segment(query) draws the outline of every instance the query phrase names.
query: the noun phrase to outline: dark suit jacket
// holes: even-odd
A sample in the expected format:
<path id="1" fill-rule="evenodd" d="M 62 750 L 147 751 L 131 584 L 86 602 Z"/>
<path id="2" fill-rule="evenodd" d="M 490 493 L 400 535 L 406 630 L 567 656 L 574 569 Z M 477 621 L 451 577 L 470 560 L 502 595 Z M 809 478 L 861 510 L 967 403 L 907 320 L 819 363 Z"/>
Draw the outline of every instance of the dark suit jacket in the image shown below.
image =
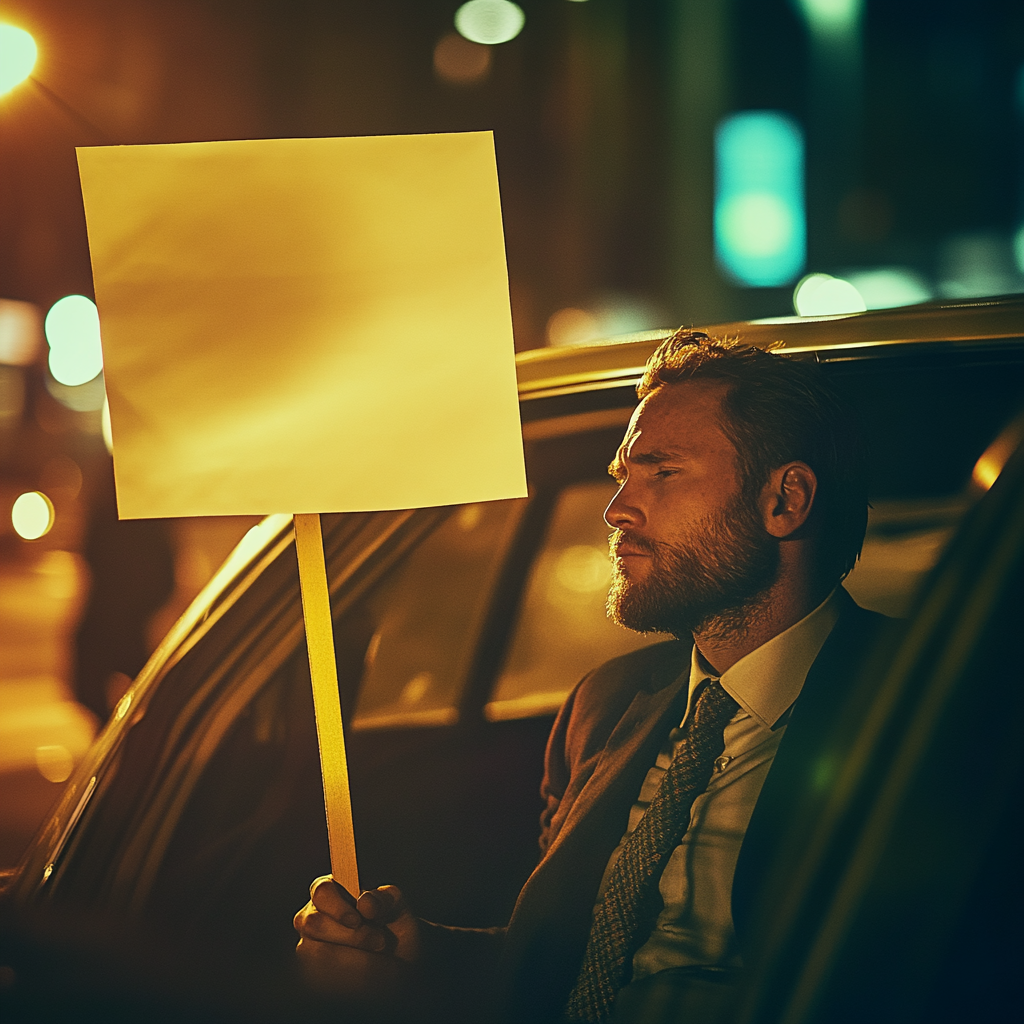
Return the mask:
<path id="1" fill-rule="evenodd" d="M 571 694 L 556 721 L 548 744 L 543 792 L 547 802 L 541 844 L 544 856 L 521 892 L 502 944 L 499 990 L 504 991 L 504 1017 L 513 1021 L 557 1020 L 579 969 L 589 930 L 594 901 L 605 866 L 626 827 L 629 811 L 669 731 L 679 723 L 686 707 L 691 643 L 669 640 L 613 660 L 588 675 Z M 792 798 L 820 758 L 823 740 L 856 670 L 885 617 L 860 609 L 844 592 L 839 620 L 812 666 L 760 796 L 742 846 L 733 888 L 733 913 L 741 943 L 751 902 L 792 809 Z"/>

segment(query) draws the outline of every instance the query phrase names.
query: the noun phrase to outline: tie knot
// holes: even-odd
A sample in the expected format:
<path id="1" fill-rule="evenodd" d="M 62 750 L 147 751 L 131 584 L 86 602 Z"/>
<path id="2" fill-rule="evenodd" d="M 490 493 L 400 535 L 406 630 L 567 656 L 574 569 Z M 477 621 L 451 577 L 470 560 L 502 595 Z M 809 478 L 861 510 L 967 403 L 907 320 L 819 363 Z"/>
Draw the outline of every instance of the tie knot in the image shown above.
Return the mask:
<path id="1" fill-rule="evenodd" d="M 725 691 L 719 679 L 709 679 L 697 695 L 693 713 L 694 728 L 698 731 L 723 729 L 739 708 L 739 704 Z"/>

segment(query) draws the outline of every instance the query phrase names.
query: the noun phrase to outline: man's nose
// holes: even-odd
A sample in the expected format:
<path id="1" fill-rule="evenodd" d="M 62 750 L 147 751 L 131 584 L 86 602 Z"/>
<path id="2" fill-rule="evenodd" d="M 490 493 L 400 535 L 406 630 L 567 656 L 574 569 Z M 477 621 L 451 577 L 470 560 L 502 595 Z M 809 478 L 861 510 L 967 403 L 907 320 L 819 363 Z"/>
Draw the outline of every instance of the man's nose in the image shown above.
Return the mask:
<path id="1" fill-rule="evenodd" d="M 643 525 L 643 513 L 629 501 L 630 495 L 627 491 L 628 480 L 620 485 L 618 490 L 604 512 L 605 522 L 614 529 L 635 528 Z"/>

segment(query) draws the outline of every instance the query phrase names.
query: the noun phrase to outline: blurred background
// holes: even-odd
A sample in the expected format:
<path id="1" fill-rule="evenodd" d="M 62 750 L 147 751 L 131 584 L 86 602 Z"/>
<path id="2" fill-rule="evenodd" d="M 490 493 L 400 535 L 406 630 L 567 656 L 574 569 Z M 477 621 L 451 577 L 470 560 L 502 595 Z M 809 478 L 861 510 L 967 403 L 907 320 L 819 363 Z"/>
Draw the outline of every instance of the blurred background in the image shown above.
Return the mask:
<path id="1" fill-rule="evenodd" d="M 516 345 L 521 350 L 686 323 L 833 313 L 1024 291 L 1024 5 L 1015 0 L 502 0 L 63 0 L 0 1 L 0 695 L 0 867 L 14 863 L 108 712 L 155 644 L 255 519 L 118 523 L 104 422 L 102 364 L 74 147 L 254 138 L 494 130 L 499 168 Z"/>

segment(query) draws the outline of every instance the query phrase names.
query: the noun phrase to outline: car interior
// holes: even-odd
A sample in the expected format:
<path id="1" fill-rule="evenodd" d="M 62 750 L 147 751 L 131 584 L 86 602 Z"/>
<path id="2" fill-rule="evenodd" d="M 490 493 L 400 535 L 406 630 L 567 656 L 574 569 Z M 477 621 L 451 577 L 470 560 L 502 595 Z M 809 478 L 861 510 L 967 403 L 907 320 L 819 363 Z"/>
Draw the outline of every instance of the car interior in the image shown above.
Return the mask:
<path id="1" fill-rule="evenodd" d="M 586 671 L 611 657 L 660 638 L 632 634 L 606 619 L 607 533 L 601 513 L 615 491 L 606 470 L 636 400 L 631 388 L 618 386 L 523 403 L 530 498 L 400 513 L 354 513 L 324 517 L 341 695 L 345 712 L 361 885 L 398 884 L 421 917 L 467 926 L 503 925 L 537 857 L 538 788 L 547 733 L 561 699 Z M 290 917 L 306 901 L 309 882 L 329 869 L 321 783 L 293 548 L 283 533 L 233 592 L 209 609 L 216 626 L 183 644 L 99 780 L 105 797 L 87 812 L 41 900 L 84 910 L 99 903 L 186 939 L 215 933 L 243 956 L 282 963 L 295 945 Z M 861 413 L 873 474 L 869 528 L 861 562 L 845 585 L 860 603 L 895 616 L 906 615 L 958 523 L 984 490 L 976 472 L 981 459 L 1013 417 L 1024 389 L 1024 361 L 1020 347 L 908 346 L 819 360 Z"/>

